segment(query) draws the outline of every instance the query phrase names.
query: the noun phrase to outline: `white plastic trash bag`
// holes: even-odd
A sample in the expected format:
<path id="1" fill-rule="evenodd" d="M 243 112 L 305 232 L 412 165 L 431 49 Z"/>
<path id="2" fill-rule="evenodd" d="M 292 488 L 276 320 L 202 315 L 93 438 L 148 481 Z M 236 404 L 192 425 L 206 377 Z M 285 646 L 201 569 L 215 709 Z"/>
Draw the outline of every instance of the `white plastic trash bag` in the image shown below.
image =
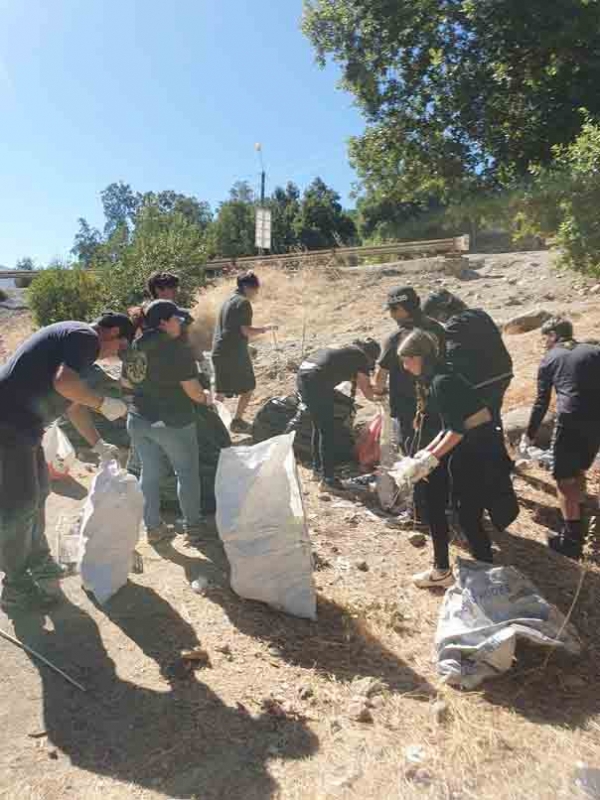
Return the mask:
<path id="1" fill-rule="evenodd" d="M 81 554 L 80 571 L 84 588 L 94 594 L 99 603 L 103 604 L 124 585 L 133 566 L 134 550 L 138 540 L 143 510 L 143 497 L 136 478 L 120 468 L 115 459 L 102 464 L 92 483 L 84 508 L 81 530 Z"/>
<path id="2" fill-rule="evenodd" d="M 261 601 L 295 616 L 316 620 L 316 597 L 312 574 L 311 550 L 293 450 L 294 433 L 274 437 L 254 446 L 222 449 L 216 477 L 217 527 L 230 563 L 232 589 L 241 597 Z"/>
<path id="3" fill-rule="evenodd" d="M 533 583 L 512 566 L 493 567 L 483 563 L 457 559 L 456 573 L 457 583 L 445 593 L 435 639 L 438 670 L 446 682 L 468 689 L 474 688 L 486 679 L 497 676 L 509 670 L 513 661 L 518 636 L 535 644 L 563 648 L 574 655 L 580 653 L 580 644 L 575 629 L 570 623 L 565 626 L 565 619 L 562 613 L 543 598 Z"/>
<path id="4" fill-rule="evenodd" d="M 75 461 L 76 455 L 74 448 L 68 438 L 55 421 L 46 431 L 43 437 L 42 444 L 45 460 L 48 466 L 51 477 L 66 477 L 69 473 Z"/>
<path id="5" fill-rule="evenodd" d="M 232 416 L 230 412 L 224 403 L 220 401 L 214 401 L 214 406 L 220 418 L 227 430 L 230 430 L 232 421 Z"/>

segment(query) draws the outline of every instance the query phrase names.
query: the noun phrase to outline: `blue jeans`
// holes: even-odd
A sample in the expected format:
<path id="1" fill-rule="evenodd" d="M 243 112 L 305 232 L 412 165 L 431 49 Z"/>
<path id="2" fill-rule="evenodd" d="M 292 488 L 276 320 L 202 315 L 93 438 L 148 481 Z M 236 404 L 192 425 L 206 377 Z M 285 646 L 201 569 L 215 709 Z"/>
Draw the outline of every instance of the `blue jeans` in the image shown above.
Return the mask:
<path id="1" fill-rule="evenodd" d="M 144 522 L 147 529 L 152 529 L 160 526 L 160 483 L 163 472 L 161 467 L 162 455 L 166 455 L 172 466 L 177 479 L 178 498 L 186 529 L 198 525 L 201 520 L 201 494 L 199 468 L 199 451 L 195 423 L 179 428 L 153 424 L 138 415 L 129 414 L 127 421 L 127 429 L 133 445 L 137 451 L 142 464 L 140 484 L 144 498 Z"/>

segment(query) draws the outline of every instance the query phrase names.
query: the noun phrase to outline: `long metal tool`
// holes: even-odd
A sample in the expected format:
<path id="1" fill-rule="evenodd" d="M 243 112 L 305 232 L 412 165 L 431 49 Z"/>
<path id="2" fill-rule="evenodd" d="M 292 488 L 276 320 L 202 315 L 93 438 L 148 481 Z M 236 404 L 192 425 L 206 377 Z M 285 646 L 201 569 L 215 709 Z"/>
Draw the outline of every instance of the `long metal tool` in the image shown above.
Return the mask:
<path id="1" fill-rule="evenodd" d="M 41 661 L 55 672 L 61 676 L 71 684 L 81 691 L 85 693 L 86 691 L 85 687 L 80 684 L 59 668 L 52 663 L 42 655 L 26 645 L 0 628 L 0 636 L 10 642 L 32 655 Z"/>

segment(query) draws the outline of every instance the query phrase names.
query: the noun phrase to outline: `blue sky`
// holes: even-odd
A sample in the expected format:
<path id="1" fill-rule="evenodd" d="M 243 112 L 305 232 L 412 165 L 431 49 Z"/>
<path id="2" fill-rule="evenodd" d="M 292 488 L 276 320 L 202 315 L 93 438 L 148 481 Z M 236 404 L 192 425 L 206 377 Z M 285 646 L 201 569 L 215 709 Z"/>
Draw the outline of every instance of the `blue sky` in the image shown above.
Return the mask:
<path id="1" fill-rule="evenodd" d="M 176 0 L 172 4 L 147 0 L 0 0 L 0 263 L 12 267 L 17 258 L 28 255 L 42 263 L 69 252 L 79 215 L 98 226 L 103 223 L 99 192 L 112 181 L 124 180 L 140 191 L 170 189 L 198 196 L 216 206 L 236 180 L 248 180 L 257 186 L 259 166 L 253 143 L 262 141 L 269 188 L 291 179 L 303 187 L 317 174 L 341 193 L 346 203 L 355 176 L 348 164 L 346 140 L 363 129 L 362 121 L 349 96 L 335 88 L 338 74 L 334 66 L 321 71 L 315 64 L 313 50 L 299 29 L 302 0 Z"/>

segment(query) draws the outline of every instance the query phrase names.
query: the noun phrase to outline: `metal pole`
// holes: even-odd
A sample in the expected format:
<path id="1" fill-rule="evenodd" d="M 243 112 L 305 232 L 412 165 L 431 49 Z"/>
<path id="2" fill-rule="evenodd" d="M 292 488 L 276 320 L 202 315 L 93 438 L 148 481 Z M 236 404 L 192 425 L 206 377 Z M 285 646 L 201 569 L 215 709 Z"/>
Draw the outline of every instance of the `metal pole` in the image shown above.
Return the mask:
<path id="1" fill-rule="evenodd" d="M 15 645 L 19 647 L 29 654 L 34 656 L 51 669 L 62 677 L 71 684 L 81 691 L 86 692 L 86 688 L 72 678 L 62 670 L 52 663 L 42 655 L 26 645 L 5 631 L 0 628 L 0 637 L 5 639 Z"/>
<path id="2" fill-rule="evenodd" d="M 260 208 L 262 209 L 264 208 L 265 192 L 265 171 L 263 168 L 261 171 L 261 179 L 260 202 Z M 261 246 L 259 249 L 259 254 L 260 256 L 264 255 L 264 250 Z M 262 152 L 261 154 L 261 163 L 262 161 Z"/>

